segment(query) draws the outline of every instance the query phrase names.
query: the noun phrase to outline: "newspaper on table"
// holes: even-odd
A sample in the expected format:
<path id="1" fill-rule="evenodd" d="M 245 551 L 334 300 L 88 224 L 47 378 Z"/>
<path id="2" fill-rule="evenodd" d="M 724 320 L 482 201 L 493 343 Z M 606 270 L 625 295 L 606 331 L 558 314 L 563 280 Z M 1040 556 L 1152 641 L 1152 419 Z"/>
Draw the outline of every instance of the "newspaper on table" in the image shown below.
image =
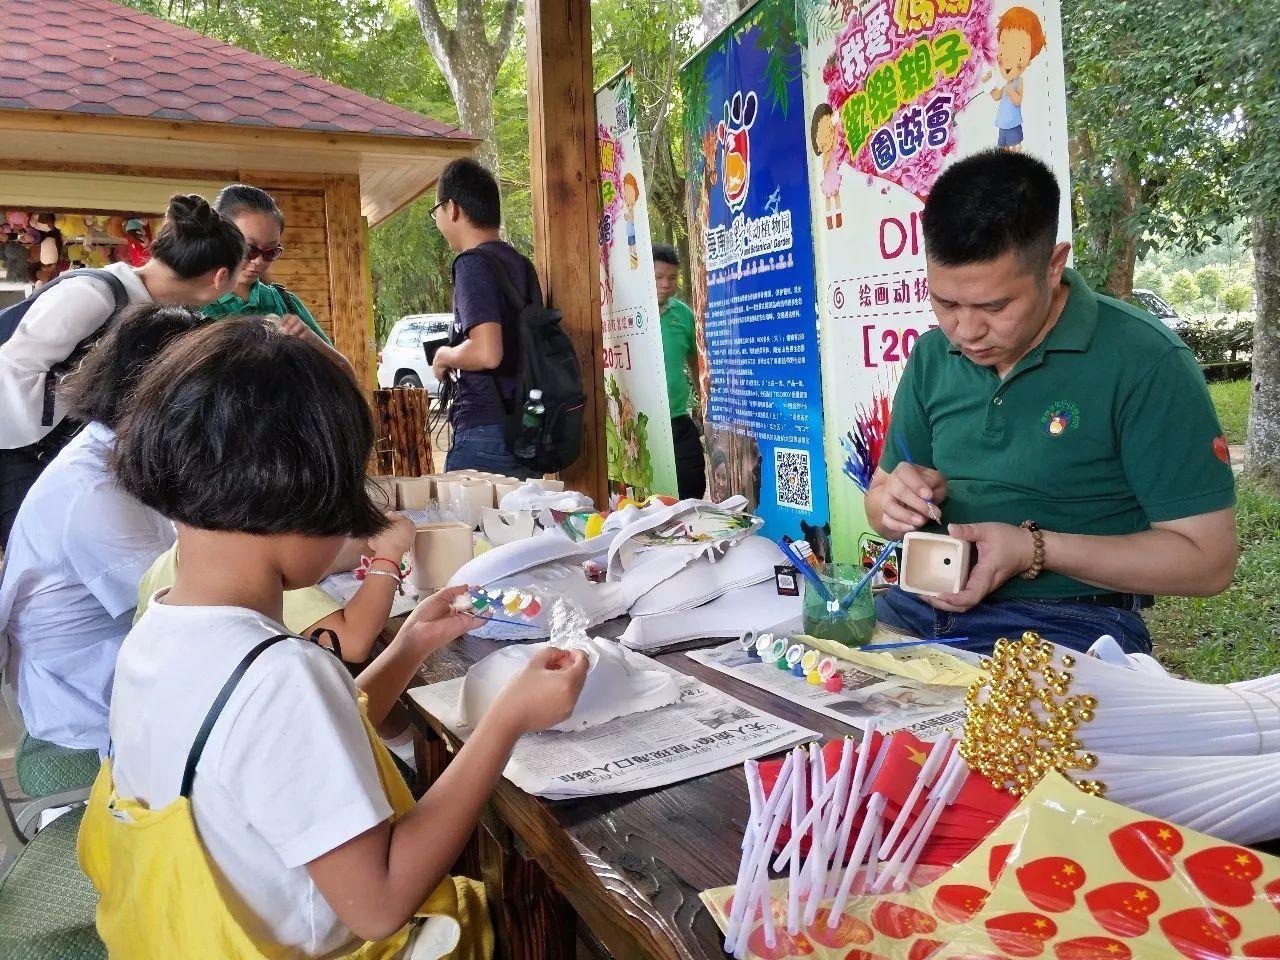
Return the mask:
<path id="1" fill-rule="evenodd" d="M 633 652 L 646 669 L 670 670 L 681 679 L 681 700 L 670 706 L 626 716 L 587 730 L 574 732 L 548 732 L 526 735 L 519 740 L 503 775 L 523 791 L 551 799 L 605 795 L 661 787 L 739 765 L 746 760 L 775 753 L 818 737 L 816 732 L 758 710 L 710 686 Z M 464 741 L 473 731 L 461 722 L 458 707 L 462 677 L 409 690 L 410 697 Z"/>
<path id="2" fill-rule="evenodd" d="M 317 585 L 336 600 L 341 601 L 344 605 L 350 602 L 363 583 L 350 572 L 330 575 Z M 419 598 L 416 590 L 407 579 L 402 584 L 403 594 L 395 595 L 388 617 L 397 617 L 409 613 L 417 605 Z"/>
<path id="3" fill-rule="evenodd" d="M 810 684 L 807 679 L 750 655 L 736 641 L 718 647 L 685 653 L 690 659 L 749 684 L 769 691 L 798 705 L 863 730 L 873 717 L 881 731 L 904 729 L 925 741 L 934 740 L 949 728 L 961 725 L 965 716 L 963 687 L 927 684 L 837 659 L 838 671 L 844 680 L 841 692 L 830 692 L 820 684 Z"/>

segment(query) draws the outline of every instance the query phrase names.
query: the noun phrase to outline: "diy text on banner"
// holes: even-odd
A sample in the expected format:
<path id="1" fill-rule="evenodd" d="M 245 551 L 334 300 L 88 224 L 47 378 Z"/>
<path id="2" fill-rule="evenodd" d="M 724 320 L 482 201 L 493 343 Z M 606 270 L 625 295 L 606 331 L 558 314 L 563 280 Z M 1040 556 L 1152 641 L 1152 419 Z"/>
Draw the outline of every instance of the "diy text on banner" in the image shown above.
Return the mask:
<path id="1" fill-rule="evenodd" d="M 595 93 L 600 167 L 601 208 L 599 238 L 601 269 L 600 295 L 604 350 L 603 365 L 608 414 L 606 433 L 609 479 L 623 494 L 643 498 L 655 493 L 675 495 L 677 490 L 670 412 L 666 387 L 663 348 L 643 172 L 636 125 L 632 72 L 629 66 Z"/>
<path id="2" fill-rule="evenodd" d="M 886 443 L 892 443 L 891 408 L 897 381 L 918 337 L 937 325 L 931 306 L 920 222 L 922 206 L 943 167 L 959 158 L 993 147 L 1024 151 L 1049 163 L 1063 188 L 1059 240 L 1071 239 L 1069 179 L 1060 14 L 1058 0 L 865 0 L 859 5 L 807 3 L 806 116 L 821 320 L 827 462 L 832 477 L 833 545 L 837 559 L 868 563 L 878 550 L 868 536 L 862 497 Z"/>
<path id="3" fill-rule="evenodd" d="M 684 135 L 688 167 L 691 272 L 702 373 L 709 488 L 713 500 L 742 493 L 765 523 L 764 532 L 771 537 L 810 538 L 819 556 L 826 559 L 827 485 L 822 443 L 822 399 L 807 171 L 802 159 L 806 134 L 799 48 L 794 41 L 794 0 L 763 0 L 681 69 L 685 103 Z"/>

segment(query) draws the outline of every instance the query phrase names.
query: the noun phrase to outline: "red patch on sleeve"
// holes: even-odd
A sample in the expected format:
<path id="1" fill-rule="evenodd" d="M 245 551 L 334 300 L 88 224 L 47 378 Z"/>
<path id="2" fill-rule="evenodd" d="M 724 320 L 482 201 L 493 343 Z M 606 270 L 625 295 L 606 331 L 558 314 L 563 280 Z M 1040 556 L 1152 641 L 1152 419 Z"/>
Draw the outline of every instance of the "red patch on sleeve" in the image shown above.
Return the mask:
<path id="1" fill-rule="evenodd" d="M 1215 455 L 1225 464 L 1230 465 L 1230 455 L 1229 446 L 1225 436 L 1218 436 L 1213 441 L 1212 445 Z"/>

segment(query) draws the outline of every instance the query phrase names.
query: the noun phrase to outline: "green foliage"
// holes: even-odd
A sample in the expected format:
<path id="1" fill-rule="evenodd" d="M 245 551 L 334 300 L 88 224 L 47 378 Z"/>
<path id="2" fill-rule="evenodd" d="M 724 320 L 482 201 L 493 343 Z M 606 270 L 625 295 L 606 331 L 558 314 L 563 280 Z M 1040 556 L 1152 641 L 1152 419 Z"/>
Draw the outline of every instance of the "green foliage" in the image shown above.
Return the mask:
<path id="1" fill-rule="evenodd" d="M 1251 382 L 1247 379 L 1217 382 L 1208 384 L 1210 395 L 1224 433 L 1230 444 L 1239 445 L 1245 442 L 1250 407 L 1251 391 Z"/>
<path id="2" fill-rule="evenodd" d="M 1223 307 L 1235 313 L 1243 312 L 1251 307 L 1253 298 L 1253 288 L 1247 283 L 1233 283 L 1222 291 L 1221 298 Z"/>
<path id="3" fill-rule="evenodd" d="M 1263 97 L 1254 81 L 1275 53 L 1255 48 L 1252 61 L 1240 56 L 1248 38 L 1249 18 L 1270 5 L 1269 0 L 1249 0 L 1197 6 L 1194 16 L 1171 16 L 1137 0 L 1062 0 L 1062 11 L 1077 253 L 1081 269 L 1094 283 L 1103 284 L 1116 263 L 1142 257 L 1156 241 L 1189 250 L 1201 249 L 1223 235 L 1246 205 L 1237 172 L 1248 147 L 1248 133 L 1242 121 Z"/>
<path id="4" fill-rule="evenodd" d="M 699 7 L 696 0 L 672 0 L 656 5 L 646 0 L 595 0 L 592 5 L 593 60 L 597 84 L 603 83 L 629 64 L 632 69 L 632 101 L 640 142 L 651 230 L 655 240 L 684 247 L 686 233 L 684 201 L 686 166 L 683 156 L 681 123 L 686 114 L 679 78 L 679 65 L 692 54 L 697 36 Z M 705 86 L 701 103 L 705 106 Z"/>
<path id="5" fill-rule="evenodd" d="M 1166 278 L 1162 271 L 1157 267 L 1151 264 L 1145 264 L 1138 267 L 1134 272 L 1134 289 L 1147 289 L 1163 297 L 1166 290 Z"/>
<path id="6" fill-rule="evenodd" d="M 1218 295 L 1222 290 L 1225 282 L 1223 272 L 1218 266 L 1209 265 L 1202 268 L 1195 273 L 1194 278 L 1201 297 L 1212 302 L 1216 302 Z"/>
<path id="7" fill-rule="evenodd" d="M 435 198 L 427 197 L 418 200 L 389 219 L 370 235 L 375 307 L 375 341 L 382 344 L 395 321 L 406 314 L 451 311 L 452 304 L 451 252 L 431 220 L 429 212 Z"/>
<path id="8" fill-rule="evenodd" d="M 749 19 L 759 29 L 755 46 L 767 54 L 764 76 L 767 93 L 772 104 L 785 119 L 789 109 L 789 85 L 799 76 L 801 69 L 801 38 L 804 32 L 803 21 L 798 17 L 795 0 L 761 0 L 752 9 Z"/>
<path id="9" fill-rule="evenodd" d="M 703 125 L 707 115 L 709 95 L 704 71 L 694 65 L 682 71 L 683 102 L 682 127 L 685 144 L 696 145 L 701 138 Z"/>
<path id="10" fill-rule="evenodd" d="M 1147 617 L 1158 659 L 1170 670 L 1199 681 L 1221 683 L 1268 675 L 1280 671 L 1280 498 L 1263 487 L 1244 480 L 1238 487 L 1238 531 L 1243 552 L 1232 586 L 1220 596 L 1209 598 L 1161 598 Z"/>
<path id="11" fill-rule="evenodd" d="M 1196 282 L 1195 276 L 1189 270 L 1183 269 L 1174 274 L 1168 285 L 1165 296 L 1174 306 L 1185 306 L 1190 304 L 1200 296 L 1200 290 Z"/>
<path id="12" fill-rule="evenodd" d="M 845 23 L 838 8 L 828 0 L 795 0 L 797 26 L 798 34 L 801 45 L 808 45 L 811 39 L 818 42 L 828 41 L 836 36 Z"/>
<path id="13" fill-rule="evenodd" d="M 1252 348 L 1254 322 L 1249 319 L 1234 321 L 1222 318 L 1205 318 L 1184 323 L 1178 330 L 1179 335 L 1195 355 L 1198 362 L 1204 365 L 1236 361 L 1242 353 L 1247 354 Z"/>

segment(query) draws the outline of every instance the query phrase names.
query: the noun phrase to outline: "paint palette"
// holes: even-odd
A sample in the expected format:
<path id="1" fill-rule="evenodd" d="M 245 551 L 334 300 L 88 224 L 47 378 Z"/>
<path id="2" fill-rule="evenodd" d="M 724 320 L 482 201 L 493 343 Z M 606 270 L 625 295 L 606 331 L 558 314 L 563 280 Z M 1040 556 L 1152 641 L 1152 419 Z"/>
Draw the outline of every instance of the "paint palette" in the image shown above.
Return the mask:
<path id="1" fill-rule="evenodd" d="M 460 611 L 469 613 L 477 617 L 493 619 L 504 616 L 518 616 L 526 620 L 532 620 L 538 616 L 542 609 L 542 603 L 536 595 L 520 591 L 513 588 L 488 590 L 481 588 L 459 597 L 454 601 L 454 607 Z"/>
<path id="2" fill-rule="evenodd" d="M 799 643 L 791 643 L 788 638 L 767 633 L 757 634 L 749 630 L 740 637 L 740 645 L 747 655 L 775 665 L 778 669 L 790 672 L 793 676 L 806 679 L 809 684 L 822 686 L 831 693 L 839 692 L 843 686 L 843 677 L 839 672 L 835 658 Z"/>

